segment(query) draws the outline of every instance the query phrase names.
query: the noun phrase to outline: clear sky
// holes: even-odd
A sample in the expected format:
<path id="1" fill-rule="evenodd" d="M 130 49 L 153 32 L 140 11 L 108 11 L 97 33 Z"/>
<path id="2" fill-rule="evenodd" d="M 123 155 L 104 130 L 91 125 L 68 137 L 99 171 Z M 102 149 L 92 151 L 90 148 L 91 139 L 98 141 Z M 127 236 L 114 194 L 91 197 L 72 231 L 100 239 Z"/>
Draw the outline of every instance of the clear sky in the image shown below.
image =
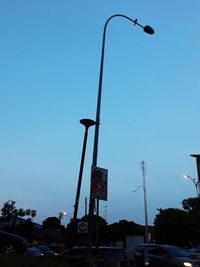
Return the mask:
<path id="1" fill-rule="evenodd" d="M 138 223 L 144 224 L 143 190 L 132 191 L 142 184 L 140 160 L 146 161 L 147 171 L 146 179 L 149 223 L 153 223 L 157 208 L 180 207 L 182 199 L 195 196 L 195 188 L 192 181 L 182 179 L 181 174 L 186 173 L 193 177 L 197 177 L 195 160 L 189 154 L 200 153 L 199 103 L 200 99 L 200 0 L 100 0 L 0 0 L 0 177 L 1 181 L 0 192 L 0 205 L 9 199 L 16 200 L 17 207 L 37 209 L 35 221 L 40 222 L 48 216 L 58 216 L 59 211 L 67 211 L 69 217 L 73 213 L 73 209 L 81 155 L 84 129 L 79 123 L 79 119 L 86 118 L 95 119 L 98 81 L 103 27 L 106 20 L 112 15 L 120 13 L 135 19 L 143 25 L 150 24 L 155 30 L 156 34 L 152 36 L 145 34 L 140 27 L 133 27 L 130 21 L 120 18 L 113 19 L 108 26 L 106 45 L 99 144 L 98 166 L 109 169 L 109 179 L 108 202 L 101 202 L 100 208 L 101 216 L 106 216 L 109 223 L 123 219 L 132 220 Z M 89 131 L 80 203 L 79 216 L 84 215 L 84 199 L 89 196 L 94 128 Z"/>

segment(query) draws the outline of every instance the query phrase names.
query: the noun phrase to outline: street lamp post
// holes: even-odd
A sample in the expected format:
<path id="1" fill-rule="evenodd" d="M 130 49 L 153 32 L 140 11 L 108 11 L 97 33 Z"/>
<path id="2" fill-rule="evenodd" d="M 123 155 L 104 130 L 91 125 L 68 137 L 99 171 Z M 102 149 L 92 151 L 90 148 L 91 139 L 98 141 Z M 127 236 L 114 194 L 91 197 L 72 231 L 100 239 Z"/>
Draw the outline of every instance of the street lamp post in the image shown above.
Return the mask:
<path id="1" fill-rule="evenodd" d="M 197 197 L 199 196 L 198 183 L 198 179 L 194 178 L 193 178 L 190 176 L 186 174 L 185 174 L 183 178 L 188 179 L 189 179 L 194 183 L 196 191 Z"/>
<path id="2" fill-rule="evenodd" d="M 99 132 L 100 118 L 101 100 L 102 88 L 103 74 L 104 60 L 105 48 L 106 32 L 107 26 L 110 20 L 116 17 L 121 17 L 126 19 L 130 21 L 134 24 L 134 27 L 136 25 L 142 28 L 144 32 L 151 35 L 154 34 L 154 30 L 149 25 L 143 26 L 142 25 L 138 23 L 137 19 L 134 20 L 127 16 L 120 14 L 116 14 L 108 18 L 104 25 L 103 33 L 102 46 L 101 54 L 100 69 L 99 76 L 98 95 L 97 100 L 96 117 L 96 121 L 94 138 L 93 155 L 93 160 L 92 164 L 95 168 L 97 166 L 98 146 Z M 89 215 L 93 215 L 94 211 L 94 205 L 95 199 L 93 199 L 91 192 L 91 187 L 90 190 L 90 196 L 89 211 Z"/>
<path id="3" fill-rule="evenodd" d="M 81 188 L 82 178 L 84 163 L 86 148 L 88 133 L 88 128 L 96 124 L 96 122 L 90 119 L 82 119 L 81 118 L 80 123 L 85 126 L 84 140 L 83 143 L 82 153 L 80 167 L 78 180 L 76 196 L 75 201 L 74 207 L 74 211 L 73 220 L 76 221 L 77 217 L 79 201 L 80 193 Z"/>
<path id="4" fill-rule="evenodd" d="M 199 197 L 200 199 L 200 154 L 191 154 L 190 156 L 194 157 L 195 158 L 196 158 L 197 175 L 198 179 L 197 177 L 197 197 Z"/>

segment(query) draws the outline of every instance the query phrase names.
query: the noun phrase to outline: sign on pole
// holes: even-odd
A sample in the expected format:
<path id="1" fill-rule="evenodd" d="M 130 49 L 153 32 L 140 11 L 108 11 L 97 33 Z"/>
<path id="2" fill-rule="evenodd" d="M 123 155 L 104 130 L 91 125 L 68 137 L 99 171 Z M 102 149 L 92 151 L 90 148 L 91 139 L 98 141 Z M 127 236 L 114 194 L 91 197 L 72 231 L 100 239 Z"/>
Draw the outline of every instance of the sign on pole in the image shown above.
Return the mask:
<path id="1" fill-rule="evenodd" d="M 91 188 L 91 194 L 93 199 L 97 199 L 107 201 L 107 197 L 108 177 L 108 170 L 103 168 L 92 166 L 92 171 Z"/>
<path id="2" fill-rule="evenodd" d="M 86 222 L 78 222 L 78 233 L 88 233 L 88 223 Z"/>

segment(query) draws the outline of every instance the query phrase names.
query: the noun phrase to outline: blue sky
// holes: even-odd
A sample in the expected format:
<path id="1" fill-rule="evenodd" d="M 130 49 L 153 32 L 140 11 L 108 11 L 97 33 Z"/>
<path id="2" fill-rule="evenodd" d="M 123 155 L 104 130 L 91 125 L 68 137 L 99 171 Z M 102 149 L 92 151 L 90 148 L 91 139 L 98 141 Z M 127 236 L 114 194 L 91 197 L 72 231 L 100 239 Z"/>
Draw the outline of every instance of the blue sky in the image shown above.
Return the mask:
<path id="1" fill-rule="evenodd" d="M 48 216 L 57 216 L 60 211 L 66 211 L 72 216 L 83 140 L 84 128 L 78 123 L 81 118 L 95 119 L 98 81 L 103 26 L 106 20 L 112 15 L 119 13 L 128 16 L 144 25 L 149 24 L 155 29 L 156 34 L 152 36 L 146 35 L 139 27 L 135 27 L 127 20 L 118 17 L 111 21 L 107 30 L 99 145 L 98 166 L 109 169 L 109 193 L 107 202 L 101 202 L 100 210 L 103 217 L 107 208 L 107 218 L 109 223 L 123 219 L 132 220 L 138 223 L 144 223 L 143 191 L 132 192 L 142 183 L 140 161 L 145 160 L 147 168 L 146 179 L 149 223 L 153 223 L 157 208 L 181 207 L 181 201 L 185 198 L 195 196 L 195 188 L 191 181 L 182 179 L 181 174 L 186 173 L 193 177 L 197 177 L 195 161 L 189 154 L 200 153 L 199 101 L 200 97 L 200 31 L 199 0 L 186 1 L 180 0 L 148 0 L 103 0 L 99 1 L 85 0 L 28 0 L 0 0 L 0 175 L 1 181 L 0 196 L 0 204 L 10 199 L 15 200 L 18 207 L 37 209 L 36 221 L 40 222 Z M 92 153 L 94 129 L 90 129 L 89 133 L 80 202 L 79 216 L 84 215 L 84 199 L 89 196 L 90 172 Z"/>

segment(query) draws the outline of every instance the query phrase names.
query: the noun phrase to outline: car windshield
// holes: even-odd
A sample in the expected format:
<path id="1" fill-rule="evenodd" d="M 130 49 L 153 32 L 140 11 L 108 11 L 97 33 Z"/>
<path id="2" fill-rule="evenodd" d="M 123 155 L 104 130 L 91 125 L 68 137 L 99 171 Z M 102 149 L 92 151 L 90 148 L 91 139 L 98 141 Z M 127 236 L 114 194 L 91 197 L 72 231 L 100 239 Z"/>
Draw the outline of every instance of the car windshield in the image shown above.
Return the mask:
<path id="1" fill-rule="evenodd" d="M 38 255 L 42 253 L 37 249 L 28 249 L 27 253 L 33 255 Z"/>
<path id="2" fill-rule="evenodd" d="M 42 246 L 41 246 L 37 248 L 40 250 L 40 251 L 46 253 L 44 252 L 49 253 L 53 251 L 48 247 Z"/>
<path id="3" fill-rule="evenodd" d="M 172 256 L 179 257 L 189 257 L 189 253 L 184 249 L 183 249 L 176 247 L 167 247 L 166 249 L 168 253 Z"/>
<path id="4" fill-rule="evenodd" d="M 194 247 L 188 250 L 191 252 L 193 252 L 200 253 L 200 248 L 198 247 Z"/>
<path id="5" fill-rule="evenodd" d="M 104 259 L 108 260 L 112 259 L 113 260 L 119 260 L 123 258 L 123 251 L 121 250 L 104 250 Z"/>

